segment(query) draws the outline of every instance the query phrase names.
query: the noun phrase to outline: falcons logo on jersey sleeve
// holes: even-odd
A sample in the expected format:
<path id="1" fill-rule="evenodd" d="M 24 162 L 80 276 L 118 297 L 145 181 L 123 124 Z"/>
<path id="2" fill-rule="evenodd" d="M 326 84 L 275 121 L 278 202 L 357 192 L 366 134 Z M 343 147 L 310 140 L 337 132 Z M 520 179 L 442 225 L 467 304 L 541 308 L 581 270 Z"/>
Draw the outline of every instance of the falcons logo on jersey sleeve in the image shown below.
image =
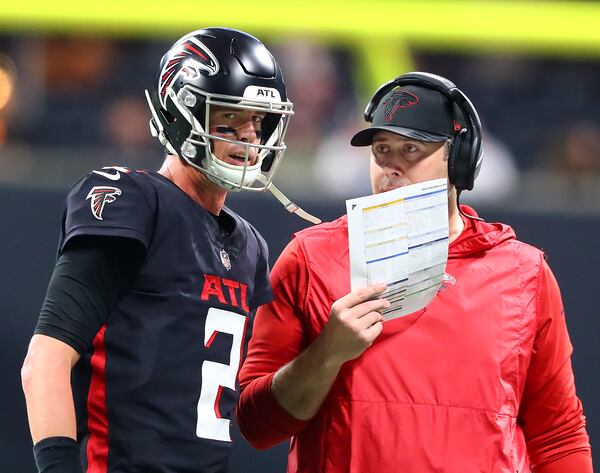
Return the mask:
<path id="1" fill-rule="evenodd" d="M 93 216 L 99 220 L 103 220 L 102 215 L 105 205 L 114 202 L 122 193 L 119 188 L 107 186 L 94 186 L 87 195 L 86 200 L 90 199 L 90 205 Z"/>

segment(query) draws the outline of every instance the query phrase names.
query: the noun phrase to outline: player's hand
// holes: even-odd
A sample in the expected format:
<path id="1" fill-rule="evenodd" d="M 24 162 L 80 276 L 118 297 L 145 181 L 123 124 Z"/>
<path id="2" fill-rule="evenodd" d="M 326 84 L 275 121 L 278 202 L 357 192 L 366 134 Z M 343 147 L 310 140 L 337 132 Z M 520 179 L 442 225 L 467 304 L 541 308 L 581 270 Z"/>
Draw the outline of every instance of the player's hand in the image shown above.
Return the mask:
<path id="1" fill-rule="evenodd" d="M 387 299 L 375 298 L 387 288 L 384 284 L 375 284 L 370 286 L 353 291 L 333 303 L 328 321 L 321 334 L 323 345 L 326 351 L 326 358 L 332 362 L 341 364 L 359 356 L 368 348 L 382 331 L 384 319 L 380 312 L 391 305 Z"/>

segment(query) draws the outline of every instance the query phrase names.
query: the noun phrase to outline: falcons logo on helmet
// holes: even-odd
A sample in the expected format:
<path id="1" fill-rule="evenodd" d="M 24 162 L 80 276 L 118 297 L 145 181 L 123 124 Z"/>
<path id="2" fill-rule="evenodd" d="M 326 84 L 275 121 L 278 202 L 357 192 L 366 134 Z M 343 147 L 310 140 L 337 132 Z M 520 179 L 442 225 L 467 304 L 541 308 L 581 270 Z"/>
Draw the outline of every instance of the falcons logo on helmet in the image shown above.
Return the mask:
<path id="1" fill-rule="evenodd" d="M 91 199 L 90 204 L 91 210 L 94 217 L 99 220 L 103 220 L 102 215 L 105 205 L 114 202 L 119 195 L 123 194 L 119 188 L 107 186 L 94 186 L 87 195 L 86 200 Z"/>
<path id="2" fill-rule="evenodd" d="M 192 80 L 200 76 L 202 70 L 207 72 L 209 76 L 215 75 L 219 70 L 219 65 L 215 57 L 212 53 L 204 44 L 193 37 L 183 37 L 181 41 L 172 48 L 161 70 L 158 89 L 160 93 L 160 99 L 162 106 L 166 108 L 165 97 L 168 87 L 178 75 L 185 74 L 187 80 Z"/>
<path id="3" fill-rule="evenodd" d="M 404 90 L 400 89 L 393 92 L 389 99 L 384 103 L 385 107 L 384 112 L 384 117 L 386 121 L 391 121 L 394 114 L 398 109 L 403 108 L 409 108 L 413 106 L 419 102 L 418 96 Z"/>

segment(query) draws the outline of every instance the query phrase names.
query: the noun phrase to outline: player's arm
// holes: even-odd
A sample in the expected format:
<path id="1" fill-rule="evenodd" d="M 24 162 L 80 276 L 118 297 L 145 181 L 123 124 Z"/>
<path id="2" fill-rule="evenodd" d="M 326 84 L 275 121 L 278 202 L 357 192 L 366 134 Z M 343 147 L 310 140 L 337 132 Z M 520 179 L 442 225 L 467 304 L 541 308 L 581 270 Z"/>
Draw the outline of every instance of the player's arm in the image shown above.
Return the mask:
<path id="1" fill-rule="evenodd" d="M 76 420 L 71 385 L 71 369 L 91 344 L 95 336 L 107 319 L 121 292 L 131 281 L 141 264 L 143 252 L 140 244 L 136 241 L 122 238 L 94 237 L 77 237 L 64 249 L 56 264 L 22 370 L 22 381 L 36 460 L 40 472 L 55 473 L 80 471 L 79 452 L 76 442 Z"/>
<path id="2" fill-rule="evenodd" d="M 526 383 L 519 413 L 519 421 L 523 428 L 534 473 L 588 473 L 592 472 L 591 450 L 581 403 L 577 398 L 571 361 L 572 347 L 569 338 L 558 284 L 546 263 L 542 261 L 538 285 L 537 312 L 537 325 L 534 350 L 528 371 Z"/>
<path id="3" fill-rule="evenodd" d="M 22 371 L 22 381 L 26 399 L 28 418 L 34 446 L 34 454 L 39 473 L 81 473 L 79 450 L 76 440 L 76 425 L 75 412 L 70 382 L 71 370 L 81 355 L 70 346 L 59 340 L 43 335 L 35 334 L 30 343 L 27 356 Z"/>
<path id="4" fill-rule="evenodd" d="M 26 399 L 29 423 L 32 439 L 34 444 L 45 438 L 58 436 L 76 439 L 76 422 L 70 380 L 72 368 L 81 356 L 75 349 L 61 341 L 45 335 L 35 334 L 31 339 L 22 372 L 22 381 Z"/>

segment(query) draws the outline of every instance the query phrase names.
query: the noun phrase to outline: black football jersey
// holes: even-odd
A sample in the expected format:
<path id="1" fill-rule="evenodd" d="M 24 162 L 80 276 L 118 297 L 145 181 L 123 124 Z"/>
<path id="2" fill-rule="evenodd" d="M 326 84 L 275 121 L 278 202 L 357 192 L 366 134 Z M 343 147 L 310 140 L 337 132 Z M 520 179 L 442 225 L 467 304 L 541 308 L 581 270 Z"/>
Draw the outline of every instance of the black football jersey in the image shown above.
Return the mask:
<path id="1" fill-rule="evenodd" d="M 172 182 L 158 173 L 113 167 L 91 172 L 74 185 L 67 199 L 59 250 L 75 236 L 88 235 L 132 238 L 142 243 L 146 250 L 145 260 L 130 288 L 124 291 L 106 323 L 96 335 L 91 351 L 85 354 L 75 368 L 73 383 L 83 460 L 89 473 L 209 473 L 226 471 L 227 455 L 231 445 L 230 420 L 237 398 L 237 377 L 244 350 L 250 318 L 258 306 L 270 300 L 272 296 L 268 280 L 268 256 L 265 242 L 252 226 L 226 207 L 222 211 L 232 224 L 230 232 L 224 232 L 217 219 L 194 201 Z"/>

